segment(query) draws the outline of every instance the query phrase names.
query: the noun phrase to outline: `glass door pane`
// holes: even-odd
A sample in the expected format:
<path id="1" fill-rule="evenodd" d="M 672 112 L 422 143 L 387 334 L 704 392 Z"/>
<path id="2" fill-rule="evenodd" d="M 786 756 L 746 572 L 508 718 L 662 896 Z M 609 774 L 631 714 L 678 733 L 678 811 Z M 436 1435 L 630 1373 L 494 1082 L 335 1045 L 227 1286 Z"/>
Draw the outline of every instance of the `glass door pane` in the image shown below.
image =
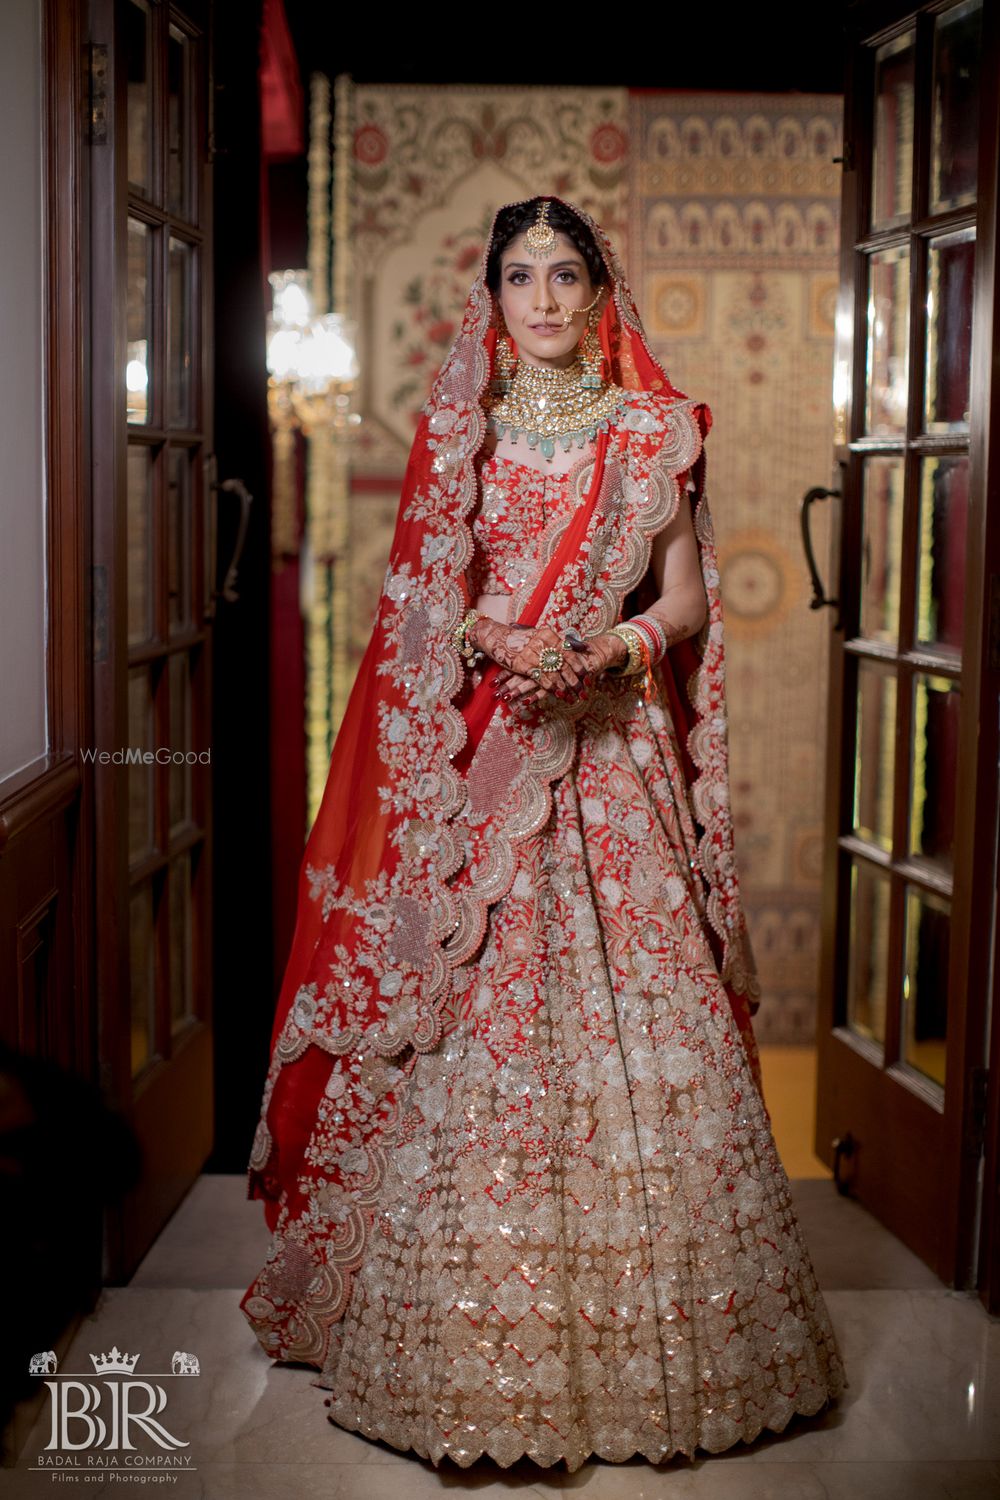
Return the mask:
<path id="1" fill-rule="evenodd" d="M 889 881 L 883 873 L 861 860 L 855 860 L 851 866 L 849 964 L 847 994 L 847 1025 L 856 1034 L 884 1048 L 885 1039 L 886 989 L 888 974 L 889 908 Z"/>
<path id="2" fill-rule="evenodd" d="M 945 1083 L 946 1039 L 950 922 L 948 903 L 930 894 L 908 886 L 906 894 L 905 927 L 905 961 L 902 1002 L 902 1060 L 906 1065 L 943 1088 Z"/>
<path id="3" fill-rule="evenodd" d="M 147 445 L 136 442 L 129 445 L 127 461 L 127 515 L 126 524 L 128 644 L 139 644 L 149 641 L 154 633 L 154 610 L 153 557 L 154 553 L 153 470 L 152 449 Z"/>
<path id="4" fill-rule="evenodd" d="M 191 703 L 191 679 L 188 652 L 174 652 L 169 659 L 169 699 L 171 760 L 169 780 L 169 821 L 171 838 L 192 821 L 192 768 L 189 757 L 192 750 L 191 733 L 192 708 Z"/>
<path id="5" fill-rule="evenodd" d="M 919 539 L 916 636 L 918 643 L 959 653 L 963 644 L 969 461 L 965 454 L 922 459 L 919 504 Z"/>
<path id="6" fill-rule="evenodd" d="M 172 236 L 169 242 L 168 323 L 168 421 L 172 427 L 189 428 L 192 424 L 192 296 L 194 251 L 191 245 Z"/>
<path id="7" fill-rule="evenodd" d="M 982 19 L 982 0 L 967 0 L 935 17 L 931 151 L 930 209 L 932 213 L 974 203 L 976 195 L 978 145 L 978 111 L 974 106 L 978 102 Z"/>
<path id="8" fill-rule="evenodd" d="M 914 131 L 914 87 L 915 65 L 914 32 L 911 30 L 878 48 L 875 59 L 875 125 L 872 170 L 872 228 L 881 228 L 907 219 L 910 213 Z"/>
<path id="9" fill-rule="evenodd" d="M 129 804 L 129 856 L 132 863 L 149 855 L 155 849 L 154 800 L 154 763 L 144 763 L 140 757 L 129 760 L 127 772 Z M 147 665 L 130 670 L 128 682 L 128 737 L 130 750 L 139 757 L 155 748 L 155 727 L 152 673 Z"/>
<path id="10" fill-rule="evenodd" d="M 957 683 L 950 679 L 917 673 L 913 685 L 910 808 L 910 853 L 928 859 L 950 874 L 953 864 L 960 714 L 960 691 Z"/>
<path id="11" fill-rule="evenodd" d="M 905 433 L 908 391 L 909 290 L 909 251 L 905 246 L 871 254 L 869 265 L 866 433 L 877 436 L 898 436 Z"/>
<path id="12" fill-rule="evenodd" d="M 859 661 L 858 672 L 853 832 L 889 853 L 893 840 L 893 802 L 896 722 L 896 680 L 893 669 L 880 663 Z"/>
<path id="13" fill-rule="evenodd" d="M 152 319 L 151 314 L 153 285 L 152 268 L 152 235 L 148 225 L 134 218 L 129 218 L 127 236 L 127 293 L 126 408 L 128 422 L 145 423 L 149 421 L 151 394 L 150 376 L 153 352 L 151 346 Z"/>
<path id="14" fill-rule="evenodd" d="M 898 637 L 902 530 L 904 466 L 902 458 L 881 456 L 865 459 L 862 499 L 862 550 L 861 599 L 859 628 L 861 636 L 868 640 L 895 643 Z"/>
<path id="15" fill-rule="evenodd" d="M 193 564 L 192 485 L 192 450 L 172 446 L 168 450 L 167 475 L 167 558 L 168 620 L 171 631 L 190 628 L 192 621 L 192 568 Z"/>
<path id="16" fill-rule="evenodd" d="M 125 55 L 127 99 L 126 115 L 128 174 L 130 187 L 147 199 L 151 196 L 152 182 L 151 159 L 151 33 L 149 21 L 149 7 L 145 0 L 129 0 L 123 12 L 123 44 Z"/>
<path id="17" fill-rule="evenodd" d="M 168 155 L 167 206 L 170 213 L 187 220 L 193 220 L 196 216 L 192 206 L 192 154 L 193 138 L 192 43 L 184 32 L 175 25 L 170 25 L 167 52 L 167 86 L 168 96 L 167 143 Z"/>
<path id="18" fill-rule="evenodd" d="M 973 277 L 975 261 L 975 229 L 971 228 L 931 239 L 928 249 L 926 382 L 925 387 L 925 430 L 930 433 L 968 429 L 973 309 Z"/>

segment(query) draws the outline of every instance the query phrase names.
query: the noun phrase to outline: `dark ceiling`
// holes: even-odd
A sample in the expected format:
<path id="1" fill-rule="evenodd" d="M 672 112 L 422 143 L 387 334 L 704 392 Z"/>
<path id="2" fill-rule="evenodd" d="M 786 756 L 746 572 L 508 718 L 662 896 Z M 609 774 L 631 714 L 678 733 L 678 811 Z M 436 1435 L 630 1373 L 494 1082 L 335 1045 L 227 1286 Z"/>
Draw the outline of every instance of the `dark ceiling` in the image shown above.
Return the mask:
<path id="1" fill-rule="evenodd" d="M 347 18 L 358 9 L 306 0 L 284 0 L 304 78 L 315 69 L 332 77 L 345 71 L 357 82 L 384 83 L 626 86 L 630 88 L 840 93 L 843 86 L 845 0 L 784 0 L 766 5 L 672 4 L 614 6 L 606 19 L 598 7 L 571 5 L 463 7 L 450 12 L 431 4 L 390 12 L 371 9 L 372 22 L 362 30 Z"/>

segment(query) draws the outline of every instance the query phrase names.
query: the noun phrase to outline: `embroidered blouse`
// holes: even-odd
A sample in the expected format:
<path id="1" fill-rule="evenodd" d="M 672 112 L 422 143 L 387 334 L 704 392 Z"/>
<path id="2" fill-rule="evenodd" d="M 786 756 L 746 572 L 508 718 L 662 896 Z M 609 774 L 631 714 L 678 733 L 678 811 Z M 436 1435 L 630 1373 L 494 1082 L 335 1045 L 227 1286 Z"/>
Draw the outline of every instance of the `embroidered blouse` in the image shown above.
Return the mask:
<path id="1" fill-rule="evenodd" d="M 573 507 L 568 473 L 544 473 L 534 466 L 494 454 L 484 456 L 479 467 L 480 499 L 471 522 L 475 550 L 467 572 L 472 601 L 480 595 L 512 594 L 522 585 L 537 557 L 540 540 L 549 523 Z M 684 476 L 688 492 L 694 488 L 691 478 Z"/>
<path id="2" fill-rule="evenodd" d="M 469 569 L 469 586 L 473 600 L 481 594 L 511 594 L 524 582 L 530 564 L 535 558 L 541 537 L 548 524 L 571 505 L 567 473 L 546 474 L 533 467 L 493 453 L 484 457 L 480 469 L 480 501 L 471 523 L 475 549 Z"/>

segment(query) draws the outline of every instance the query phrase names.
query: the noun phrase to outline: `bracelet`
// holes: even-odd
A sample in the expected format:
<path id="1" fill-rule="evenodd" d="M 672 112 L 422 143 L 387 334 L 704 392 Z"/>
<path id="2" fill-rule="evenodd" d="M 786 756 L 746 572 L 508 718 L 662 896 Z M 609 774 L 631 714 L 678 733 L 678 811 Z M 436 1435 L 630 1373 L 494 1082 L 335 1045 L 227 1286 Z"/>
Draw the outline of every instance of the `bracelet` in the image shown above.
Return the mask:
<path id="1" fill-rule="evenodd" d="M 627 623 L 631 626 L 641 631 L 650 648 L 651 660 L 651 665 L 657 664 L 665 655 L 667 648 L 667 641 L 666 632 L 660 621 L 654 616 L 645 612 L 631 618 Z"/>
<path id="2" fill-rule="evenodd" d="M 606 669 L 609 675 L 624 677 L 636 675 L 647 670 L 649 663 L 649 647 L 641 632 L 630 624 L 622 624 L 614 626 L 609 633 L 618 635 L 625 643 L 628 649 L 627 660 L 619 666 L 612 666 Z"/>
<path id="3" fill-rule="evenodd" d="M 466 614 L 453 633 L 453 642 L 465 661 L 466 666 L 470 668 L 484 658 L 484 653 L 473 645 L 468 639 L 469 632 L 482 613 L 473 607 Z"/>

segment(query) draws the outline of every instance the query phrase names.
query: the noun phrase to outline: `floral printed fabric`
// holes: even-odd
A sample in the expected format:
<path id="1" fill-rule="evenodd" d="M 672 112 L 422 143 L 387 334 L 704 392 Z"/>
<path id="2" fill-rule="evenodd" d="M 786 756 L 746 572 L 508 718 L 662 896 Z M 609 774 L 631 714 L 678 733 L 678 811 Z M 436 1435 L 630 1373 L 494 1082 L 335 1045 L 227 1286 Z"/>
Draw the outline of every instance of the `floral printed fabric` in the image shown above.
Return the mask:
<path id="1" fill-rule="evenodd" d="M 453 1000 L 440 1047 L 417 1058 L 366 1249 L 345 1315 L 333 1328 L 319 1385 L 330 1390 L 330 1419 L 438 1462 L 446 1455 L 466 1466 L 485 1453 L 504 1466 L 524 1455 L 577 1469 L 591 1453 L 619 1462 L 638 1452 L 655 1462 L 700 1448 L 715 1452 L 822 1408 L 846 1383 L 833 1329 L 797 1224 L 766 1109 L 755 1083 L 753 1044 L 738 1031 L 705 934 L 704 888 L 673 728 L 661 702 L 611 690 L 595 692 L 577 726 L 572 768 L 555 783 L 548 823 L 515 846 L 516 871 L 509 892 L 491 908 L 484 945 Z M 530 471 L 508 465 L 506 483 L 534 484 Z"/>

